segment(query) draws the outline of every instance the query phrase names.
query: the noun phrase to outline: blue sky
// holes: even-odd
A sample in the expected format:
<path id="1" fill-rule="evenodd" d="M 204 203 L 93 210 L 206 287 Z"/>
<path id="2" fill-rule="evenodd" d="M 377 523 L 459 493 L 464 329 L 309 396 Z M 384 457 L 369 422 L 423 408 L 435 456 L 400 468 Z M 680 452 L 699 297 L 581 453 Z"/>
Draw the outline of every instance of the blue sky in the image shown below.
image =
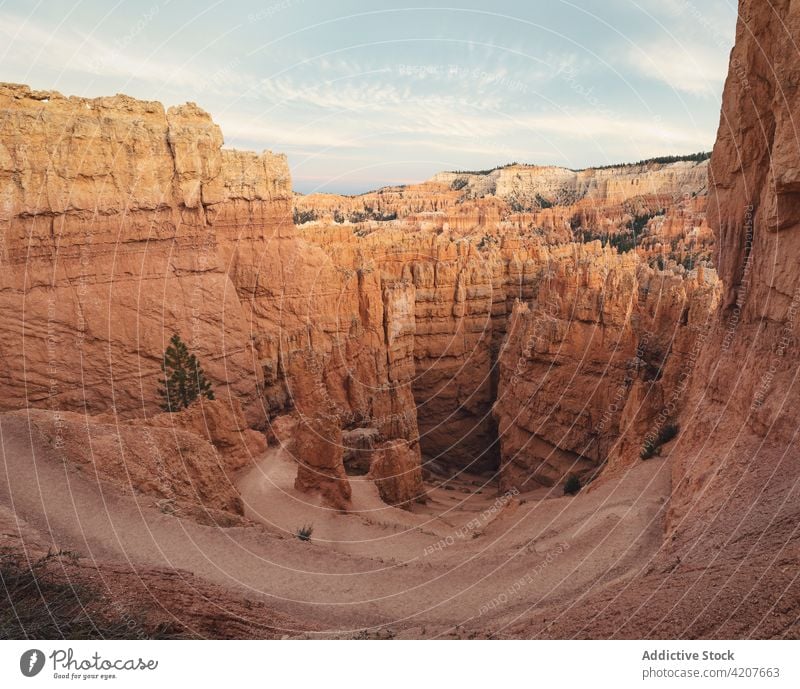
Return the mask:
<path id="1" fill-rule="evenodd" d="M 736 0 L 545 0 L 442 3 L 332 0 L 196 0 L 25 2 L 0 0 L 0 79 L 76 95 L 97 96 L 121 92 L 171 105 L 193 100 L 210 112 L 223 129 L 227 147 L 286 152 L 297 190 L 353 193 L 391 184 L 420 181 L 443 169 L 482 169 L 513 161 L 581 167 L 711 149 L 718 123 L 721 93 L 735 30 Z"/>

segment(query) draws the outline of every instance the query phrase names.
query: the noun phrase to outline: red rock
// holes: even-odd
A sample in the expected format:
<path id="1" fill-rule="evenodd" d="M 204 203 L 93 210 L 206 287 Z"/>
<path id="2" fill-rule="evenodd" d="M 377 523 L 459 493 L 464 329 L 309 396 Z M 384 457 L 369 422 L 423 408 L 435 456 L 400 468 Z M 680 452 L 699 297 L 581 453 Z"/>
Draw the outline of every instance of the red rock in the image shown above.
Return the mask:
<path id="1" fill-rule="evenodd" d="M 426 497 L 422 480 L 422 472 L 419 460 L 419 450 L 412 450 L 405 441 L 396 440 L 387 443 L 375 450 L 368 476 L 373 479 L 378 489 L 381 499 L 388 504 L 409 508 L 411 502 L 426 502 Z"/>

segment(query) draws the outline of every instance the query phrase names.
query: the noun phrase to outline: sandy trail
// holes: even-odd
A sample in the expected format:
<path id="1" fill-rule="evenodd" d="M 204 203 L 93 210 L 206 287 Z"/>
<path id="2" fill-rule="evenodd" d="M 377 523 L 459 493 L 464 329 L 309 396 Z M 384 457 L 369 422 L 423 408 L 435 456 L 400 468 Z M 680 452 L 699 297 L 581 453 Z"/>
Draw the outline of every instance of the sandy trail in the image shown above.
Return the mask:
<path id="1" fill-rule="evenodd" d="M 340 632 L 382 625 L 411 629 L 491 626 L 492 621 L 562 600 L 636 572 L 658 548 L 662 539 L 662 513 L 670 488 L 668 466 L 662 459 L 639 463 L 625 477 L 600 485 L 573 498 L 531 499 L 530 494 L 503 500 L 489 487 L 476 495 L 466 482 L 452 490 L 433 488 L 429 504 L 406 511 L 383 505 L 369 480 L 353 480 L 354 513 L 342 515 L 323 508 L 293 489 L 294 467 L 279 449 L 272 449 L 237 479 L 249 516 L 262 524 L 222 529 L 160 513 L 154 502 L 120 495 L 119 491 L 76 472 L 30 430 L 25 418 L 0 415 L 0 501 L 62 548 L 78 551 L 99 561 L 123 561 L 134 566 L 176 568 L 263 600 L 281 611 Z M 312 543 L 302 543 L 292 535 L 304 523 L 314 524 Z"/>

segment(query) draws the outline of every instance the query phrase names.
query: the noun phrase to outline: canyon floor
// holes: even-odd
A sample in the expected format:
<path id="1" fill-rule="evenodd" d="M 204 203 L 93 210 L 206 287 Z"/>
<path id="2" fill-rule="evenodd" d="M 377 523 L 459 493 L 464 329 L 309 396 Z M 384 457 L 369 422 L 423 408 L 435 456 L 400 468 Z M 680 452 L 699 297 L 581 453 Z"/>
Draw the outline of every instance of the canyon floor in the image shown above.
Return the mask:
<path id="1" fill-rule="evenodd" d="M 73 471 L 32 437 L 24 419 L 7 415 L 0 422 L 4 460 L 0 468 L 0 500 L 14 510 L 3 515 L 3 542 L 11 545 L 19 534 L 27 544 L 77 553 L 108 579 L 131 576 L 149 579 L 168 569 L 199 593 L 207 585 L 220 587 L 216 602 L 228 609 L 227 597 L 265 604 L 281 621 L 274 629 L 282 635 L 386 635 L 397 636 L 502 635 L 515 621 L 557 604 L 569 604 L 578 593 L 595 592 L 646 569 L 662 541 L 663 511 L 671 487 L 665 459 L 642 462 L 618 478 L 596 484 L 573 498 L 548 490 L 498 495 L 496 486 L 479 476 L 461 475 L 438 486 L 426 485 L 429 500 L 407 511 L 383 504 L 372 481 L 353 478 L 353 510 L 346 515 L 309 501 L 309 496 L 294 490 L 295 464 L 280 448 L 271 448 L 240 473 L 237 481 L 251 525 L 221 528 L 165 514 L 155 502 L 123 495 L 114 487 Z M 293 534 L 303 523 L 313 524 L 312 540 L 303 543 Z"/>

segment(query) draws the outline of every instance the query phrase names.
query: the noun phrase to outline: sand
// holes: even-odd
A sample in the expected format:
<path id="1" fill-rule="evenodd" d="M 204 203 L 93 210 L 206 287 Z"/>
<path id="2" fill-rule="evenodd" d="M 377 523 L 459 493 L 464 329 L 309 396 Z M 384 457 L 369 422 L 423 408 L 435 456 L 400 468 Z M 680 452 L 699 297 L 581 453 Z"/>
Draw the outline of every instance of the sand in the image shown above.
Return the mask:
<path id="1" fill-rule="evenodd" d="M 30 433 L 24 418 L 0 415 L 3 460 L 0 464 L 0 502 L 58 547 L 76 551 L 99 563 L 119 563 L 134 568 L 172 568 L 306 622 L 330 634 L 353 634 L 363 629 L 390 628 L 405 636 L 444 636 L 456 629 L 498 630 L 556 604 L 567 604 L 578 595 L 598 592 L 638 575 L 649 566 L 662 541 L 664 508 L 670 491 L 669 466 L 663 458 L 639 463 L 625 475 L 592 486 L 573 498 L 550 492 L 498 496 L 496 486 L 479 476 L 463 476 L 446 487 L 429 486 L 429 503 L 404 510 L 382 504 L 372 483 L 364 478 L 353 479 L 353 511 L 345 515 L 320 506 L 292 488 L 295 468 L 281 448 L 271 448 L 236 478 L 251 525 L 220 528 L 162 513 L 156 501 L 146 496 L 130 497 L 69 467 Z M 301 542 L 294 534 L 303 524 L 313 524 L 311 542 Z"/>

